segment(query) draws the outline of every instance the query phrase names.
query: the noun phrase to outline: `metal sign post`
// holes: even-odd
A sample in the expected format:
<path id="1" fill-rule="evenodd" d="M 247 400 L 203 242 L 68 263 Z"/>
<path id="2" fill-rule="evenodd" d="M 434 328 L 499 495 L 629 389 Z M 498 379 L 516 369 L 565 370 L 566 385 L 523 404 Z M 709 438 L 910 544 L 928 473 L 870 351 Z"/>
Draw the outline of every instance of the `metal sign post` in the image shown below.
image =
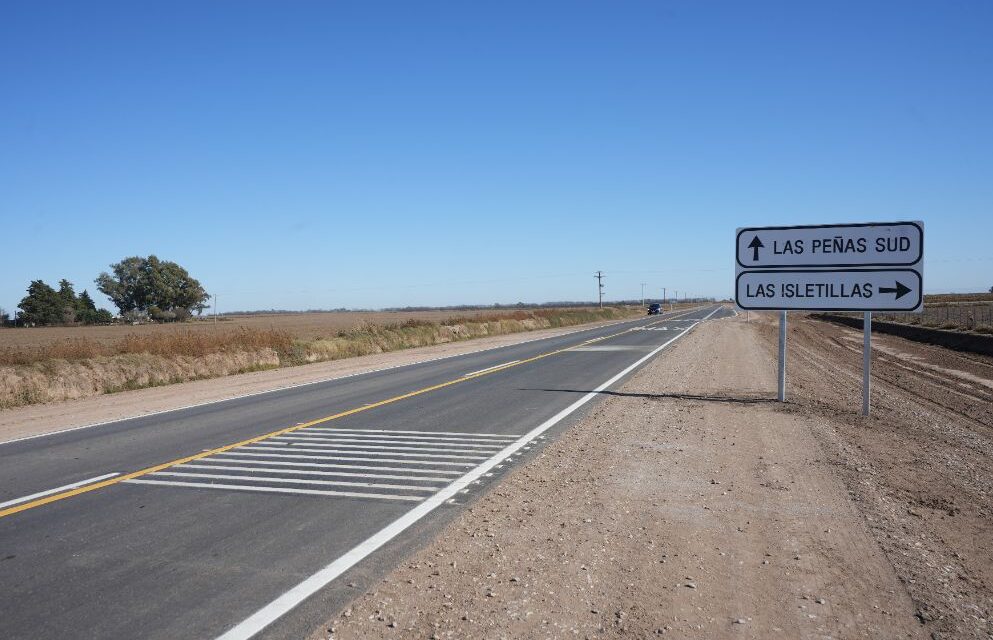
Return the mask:
<path id="1" fill-rule="evenodd" d="M 870 415 L 871 311 L 923 312 L 923 258 L 924 236 L 923 222 L 905 222 L 739 228 L 736 235 L 736 305 L 742 310 L 772 310 L 780 312 L 779 374 L 778 395 L 780 401 L 785 401 L 786 336 L 786 310 L 825 311 L 864 311 L 864 354 L 863 415 Z"/>
<path id="2" fill-rule="evenodd" d="M 863 348 L 863 393 L 862 416 L 869 416 L 870 412 L 870 396 L 871 362 L 871 311 L 864 312 L 863 327 L 864 331 Z"/>
<path id="3" fill-rule="evenodd" d="M 786 351 L 787 329 L 787 311 L 784 310 L 780 312 L 779 332 L 779 357 L 778 380 L 778 400 L 785 403 L 786 397 L 785 391 L 786 369 Z"/>

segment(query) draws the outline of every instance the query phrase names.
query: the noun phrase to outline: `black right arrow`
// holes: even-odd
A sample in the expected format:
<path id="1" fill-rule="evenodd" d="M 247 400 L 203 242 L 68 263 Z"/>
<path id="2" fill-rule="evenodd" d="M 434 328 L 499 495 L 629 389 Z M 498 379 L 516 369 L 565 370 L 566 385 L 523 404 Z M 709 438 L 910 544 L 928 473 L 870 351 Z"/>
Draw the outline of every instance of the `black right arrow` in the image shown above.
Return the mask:
<path id="1" fill-rule="evenodd" d="M 753 261 L 759 261 L 759 249 L 765 246 L 758 237 L 757 234 L 749 244 L 747 247 L 753 249 Z"/>
<path id="2" fill-rule="evenodd" d="M 880 293 L 896 293 L 895 299 L 899 299 L 903 296 L 912 290 L 898 281 L 895 282 L 895 287 L 880 287 L 879 290 Z"/>

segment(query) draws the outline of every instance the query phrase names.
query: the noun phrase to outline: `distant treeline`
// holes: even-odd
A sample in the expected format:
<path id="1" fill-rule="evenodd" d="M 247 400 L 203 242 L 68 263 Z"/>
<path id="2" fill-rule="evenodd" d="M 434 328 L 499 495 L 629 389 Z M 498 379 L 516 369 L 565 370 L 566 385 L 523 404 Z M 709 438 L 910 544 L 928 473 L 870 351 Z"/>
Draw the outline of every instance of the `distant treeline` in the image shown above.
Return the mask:
<path id="1" fill-rule="evenodd" d="M 550 301 L 552 302 L 532 303 L 519 302 L 515 304 L 495 304 L 488 306 L 461 305 L 440 307 L 394 307 L 381 309 L 385 311 L 400 311 L 404 312 L 423 311 L 466 311 L 500 309 L 524 309 L 596 307 L 600 304 L 596 301 Z M 603 305 L 616 306 L 640 306 L 642 302 L 641 298 L 632 300 L 605 301 Z M 693 298 L 667 299 L 667 302 L 694 303 L 713 302 L 714 298 L 695 297 Z M 661 298 L 647 298 L 643 301 L 647 304 L 653 302 L 661 302 Z"/>
<path id="2" fill-rule="evenodd" d="M 223 312 L 220 316 L 242 316 L 288 314 L 363 312 L 456 312 L 516 309 L 579 308 L 597 307 L 599 303 L 595 301 L 551 301 L 553 302 L 531 303 L 520 302 L 512 304 L 472 305 L 426 306 L 384 307 L 380 309 L 358 308 L 341 308 L 294 310 L 277 309 Z M 694 297 L 692 298 L 681 298 L 677 301 L 670 298 L 666 302 L 693 303 L 715 302 L 714 297 Z M 640 306 L 642 301 L 639 299 L 604 302 L 610 306 Z M 661 302 L 661 298 L 646 298 L 644 303 Z"/>

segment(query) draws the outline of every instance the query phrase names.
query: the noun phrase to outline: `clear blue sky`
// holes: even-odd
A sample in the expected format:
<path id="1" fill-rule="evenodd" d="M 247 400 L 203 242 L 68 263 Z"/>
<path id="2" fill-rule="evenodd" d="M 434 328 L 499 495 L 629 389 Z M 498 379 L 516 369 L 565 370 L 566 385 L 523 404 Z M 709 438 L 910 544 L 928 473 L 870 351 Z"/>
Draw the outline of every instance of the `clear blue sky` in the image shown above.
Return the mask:
<path id="1" fill-rule="evenodd" d="M 30 280 L 67 278 L 93 292 L 93 277 L 123 256 L 155 254 L 186 266 L 227 309 L 361 307 L 594 299 L 594 270 L 606 272 L 607 299 L 638 297 L 641 283 L 723 297 L 732 293 L 734 228 L 748 225 L 923 219 L 927 227 L 926 290 L 985 291 L 993 281 L 993 2 L 575 2 L 237 2 L 5 2 L 0 10 L 0 306 L 12 311 Z"/>

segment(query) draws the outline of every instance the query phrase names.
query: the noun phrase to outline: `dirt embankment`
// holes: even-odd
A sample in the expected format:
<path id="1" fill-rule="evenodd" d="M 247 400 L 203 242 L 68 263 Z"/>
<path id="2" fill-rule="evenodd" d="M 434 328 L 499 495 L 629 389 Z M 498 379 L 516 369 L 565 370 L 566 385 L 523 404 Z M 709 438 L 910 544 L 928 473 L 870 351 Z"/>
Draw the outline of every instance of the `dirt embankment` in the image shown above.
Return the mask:
<path id="1" fill-rule="evenodd" d="M 993 470 L 989 419 L 992 364 L 892 338 L 878 340 L 876 412 L 870 419 L 859 418 L 859 356 L 843 328 L 798 318 L 791 332 L 790 405 L 770 402 L 775 392 L 775 327 L 771 322 L 737 319 L 705 323 L 654 361 L 585 418 L 461 514 L 437 540 L 357 598 L 313 638 L 476 637 L 693 637 L 987 638 L 993 633 L 990 486 Z"/>
<path id="2" fill-rule="evenodd" d="M 993 356 L 993 327 L 986 333 L 972 333 L 965 331 L 954 331 L 900 322 L 877 321 L 874 317 L 871 323 L 873 334 L 889 334 L 915 341 L 947 348 L 958 351 L 989 356 Z M 827 313 L 814 316 L 820 319 L 862 330 L 863 320 L 855 317 Z"/>
<path id="3" fill-rule="evenodd" d="M 164 329 L 160 326 L 137 329 L 142 333 L 121 334 L 116 341 L 86 339 L 86 332 L 101 329 L 131 330 L 124 327 L 79 328 L 80 336 L 33 346 L 8 344 L 7 338 L 36 335 L 49 329 L 7 329 L 0 333 L 0 410 L 32 404 L 79 399 L 104 394 L 317 362 L 321 362 L 488 337 L 621 319 L 641 315 L 640 310 L 617 307 L 597 308 L 542 309 L 448 318 L 441 322 L 413 319 L 397 324 L 366 324 L 316 336 L 296 335 L 282 328 L 233 329 L 223 326 L 207 330 L 202 324 Z"/>

